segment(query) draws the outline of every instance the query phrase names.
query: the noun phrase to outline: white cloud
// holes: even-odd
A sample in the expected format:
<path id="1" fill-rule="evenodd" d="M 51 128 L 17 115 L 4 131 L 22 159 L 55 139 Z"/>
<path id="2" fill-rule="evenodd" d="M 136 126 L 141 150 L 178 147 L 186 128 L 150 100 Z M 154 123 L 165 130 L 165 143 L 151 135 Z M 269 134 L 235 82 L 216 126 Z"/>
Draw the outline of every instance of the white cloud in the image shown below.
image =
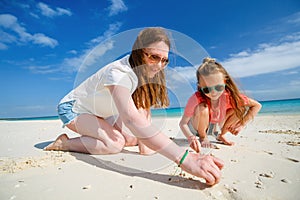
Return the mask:
<path id="1" fill-rule="evenodd" d="M 113 24 L 110 24 L 108 30 L 107 30 L 101 35 L 89 41 L 88 44 L 89 48 L 85 49 L 82 54 L 79 55 L 75 57 L 69 58 L 64 59 L 63 63 L 62 64 L 63 68 L 62 71 L 73 72 L 74 72 L 78 71 L 83 72 L 87 69 L 86 68 L 96 63 L 97 60 L 101 58 L 101 56 L 105 54 L 105 52 L 113 48 L 113 41 L 107 39 L 111 38 L 114 34 L 116 34 L 119 29 L 121 25 L 121 23 L 117 23 Z M 104 42 L 101 45 L 96 48 L 95 48 L 100 42 Z"/>
<path id="2" fill-rule="evenodd" d="M 256 49 L 252 51 L 248 50 L 234 54 L 232 54 L 230 58 L 225 60 L 221 62 L 226 69 L 227 69 L 229 73 L 236 77 L 243 77 L 252 76 L 260 74 L 269 73 L 292 68 L 299 67 L 300 65 L 300 40 L 297 38 L 296 40 L 283 42 L 278 44 L 267 44 L 261 45 Z"/>
<path id="3" fill-rule="evenodd" d="M 33 42 L 33 43 L 42 45 L 43 46 L 48 46 L 52 48 L 53 48 L 58 45 L 58 42 L 56 40 L 46 36 L 45 35 L 41 33 L 36 33 L 38 34 L 34 34 L 31 38 Z"/>
<path id="4" fill-rule="evenodd" d="M 16 37 L 1 30 L 0 31 L 0 44 L 4 45 L 2 46 L 8 46 L 3 43 L 12 43 L 16 41 L 17 40 Z"/>
<path id="5" fill-rule="evenodd" d="M 184 67 L 180 66 L 176 66 L 178 67 L 171 68 L 167 68 L 168 72 L 169 74 L 170 72 L 170 82 L 174 82 L 173 81 L 176 83 L 189 81 L 190 82 L 196 82 L 196 72 L 197 68 L 192 66 L 186 66 Z M 179 83 L 178 87 L 181 87 Z"/>
<path id="6" fill-rule="evenodd" d="M 4 50 L 8 48 L 8 46 L 0 42 L 0 50 Z"/>
<path id="7" fill-rule="evenodd" d="M 47 36 L 42 33 L 37 33 L 33 34 L 33 35 L 27 32 L 25 28 L 18 23 L 18 19 L 14 16 L 9 14 L 1 14 L 0 17 L 0 46 L 4 47 L 8 45 L 8 44 L 17 43 L 27 43 L 31 42 L 42 46 L 48 46 L 52 48 L 53 48 L 58 45 L 58 42 L 54 39 Z"/>
<path id="8" fill-rule="evenodd" d="M 300 92 L 299 88 L 300 86 L 300 82 L 298 81 L 291 81 L 289 84 L 288 82 L 286 86 L 275 87 L 266 89 L 254 90 L 249 91 L 251 90 L 246 91 L 246 94 L 252 94 L 249 96 L 254 96 L 256 99 L 261 100 L 269 100 L 284 99 L 288 99 L 299 98 Z"/>
<path id="9" fill-rule="evenodd" d="M 41 2 L 37 4 L 37 8 L 40 10 L 41 14 L 47 17 L 52 18 L 57 16 L 68 15 L 66 16 L 71 16 L 72 14 L 72 12 L 66 9 L 58 7 L 54 9 L 53 9 L 48 5 L 44 3 Z"/>
<path id="10" fill-rule="evenodd" d="M 90 40 L 87 44 L 89 46 L 84 50 L 83 50 L 81 54 L 74 50 L 69 51 L 69 53 L 74 55 L 74 57 L 65 58 L 62 63 L 54 65 L 50 66 L 31 66 L 27 67 L 32 73 L 45 74 L 49 74 L 57 72 L 65 72 L 70 73 L 79 72 L 84 74 L 85 70 L 92 65 L 96 64 L 106 52 L 114 47 L 114 44 L 112 40 L 107 40 L 110 38 L 115 34 L 116 34 L 120 27 L 122 23 L 116 23 L 114 24 L 110 24 L 109 28 L 102 35 Z M 36 42 L 41 41 L 46 42 L 48 40 L 40 35 Z M 99 46 L 98 46 L 100 42 L 102 44 Z M 58 65 L 61 67 L 56 66 Z"/>
<path id="11" fill-rule="evenodd" d="M 0 26 L 5 27 L 3 28 L 9 29 L 17 33 L 21 34 L 25 32 L 25 28 L 21 27 L 18 23 L 17 21 L 18 21 L 16 17 L 12 15 L 8 14 L 1 14 L 0 17 Z"/>
<path id="12" fill-rule="evenodd" d="M 110 0 L 112 4 L 109 8 L 109 16 L 117 15 L 117 14 L 128 10 L 127 6 L 126 6 L 122 0 Z"/>
<path id="13" fill-rule="evenodd" d="M 54 73 L 59 71 L 58 69 L 53 67 L 53 66 L 48 65 L 46 66 L 30 66 L 26 68 L 32 72 L 32 73 L 37 74 L 45 74 Z"/>
<path id="14" fill-rule="evenodd" d="M 78 53 L 76 50 L 70 50 L 68 53 L 75 55 Z"/>
<path id="15" fill-rule="evenodd" d="M 97 37 L 91 40 L 88 44 L 91 44 L 89 45 L 94 46 L 95 44 L 99 44 L 100 43 L 108 38 L 109 38 L 115 34 L 116 34 L 116 33 L 120 28 L 122 24 L 119 22 L 115 22 L 117 23 L 110 24 L 108 29 L 103 33 L 103 35 Z"/>
<path id="16" fill-rule="evenodd" d="M 293 34 L 287 35 L 280 39 L 277 44 L 271 43 L 267 43 L 259 44 L 257 48 L 253 50 L 246 49 L 235 54 L 230 55 L 230 57 L 220 62 L 234 78 L 250 77 L 262 74 L 272 73 L 290 69 L 295 69 L 300 66 L 300 33 L 295 33 Z M 167 79 L 168 79 L 167 83 L 171 90 L 176 93 L 177 98 L 183 101 L 179 102 L 186 102 L 186 98 L 190 96 L 196 88 L 196 70 L 198 66 L 179 66 L 172 68 L 167 68 L 168 72 Z M 247 92 L 259 99 L 282 99 L 299 97 L 300 93 L 299 86 L 299 81 L 290 80 L 290 82 L 286 82 L 285 86 L 280 85 L 271 89 L 255 90 Z M 299 73 L 295 70 L 289 70 L 289 75 Z M 182 89 L 187 88 L 189 89 Z"/>
<path id="17" fill-rule="evenodd" d="M 296 12 L 298 13 L 294 13 L 293 15 L 289 16 L 285 19 L 287 23 L 292 24 L 299 26 L 300 24 L 300 12 Z"/>

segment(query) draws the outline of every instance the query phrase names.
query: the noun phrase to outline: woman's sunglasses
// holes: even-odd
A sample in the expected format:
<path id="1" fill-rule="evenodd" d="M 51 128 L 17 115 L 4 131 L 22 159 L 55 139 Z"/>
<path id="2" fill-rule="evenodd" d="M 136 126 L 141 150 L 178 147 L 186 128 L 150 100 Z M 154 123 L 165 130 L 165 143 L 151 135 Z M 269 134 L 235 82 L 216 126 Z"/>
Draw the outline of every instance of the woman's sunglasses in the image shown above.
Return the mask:
<path id="1" fill-rule="evenodd" d="M 219 84 L 214 86 L 208 87 L 201 87 L 201 91 L 206 94 L 208 94 L 214 90 L 217 92 L 221 92 L 224 91 L 226 85 L 224 84 Z"/>
<path id="2" fill-rule="evenodd" d="M 160 56 L 148 53 L 144 51 L 142 52 L 147 56 L 150 61 L 151 62 L 157 64 L 160 62 L 161 62 L 163 66 L 165 66 L 169 63 L 169 59 L 167 58 L 161 58 Z"/>

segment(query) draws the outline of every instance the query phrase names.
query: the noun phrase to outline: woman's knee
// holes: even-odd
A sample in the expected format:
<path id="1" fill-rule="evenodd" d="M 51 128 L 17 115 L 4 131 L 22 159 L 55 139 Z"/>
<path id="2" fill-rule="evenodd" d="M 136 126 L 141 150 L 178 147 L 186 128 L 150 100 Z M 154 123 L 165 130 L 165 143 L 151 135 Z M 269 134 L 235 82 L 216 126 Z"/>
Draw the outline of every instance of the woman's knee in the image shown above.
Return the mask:
<path id="1" fill-rule="evenodd" d="M 113 139 L 115 140 L 110 140 L 105 143 L 105 145 L 109 154 L 113 154 L 120 153 L 123 149 L 125 146 L 125 142 L 126 142 L 124 137 L 120 136 L 117 137 Z"/>
<path id="2" fill-rule="evenodd" d="M 123 149 L 125 145 L 125 141 L 120 140 L 116 141 L 111 141 L 104 143 L 101 141 L 97 141 L 100 143 L 93 147 L 95 148 L 90 148 L 89 151 L 90 154 L 97 155 L 114 154 L 120 153 Z"/>

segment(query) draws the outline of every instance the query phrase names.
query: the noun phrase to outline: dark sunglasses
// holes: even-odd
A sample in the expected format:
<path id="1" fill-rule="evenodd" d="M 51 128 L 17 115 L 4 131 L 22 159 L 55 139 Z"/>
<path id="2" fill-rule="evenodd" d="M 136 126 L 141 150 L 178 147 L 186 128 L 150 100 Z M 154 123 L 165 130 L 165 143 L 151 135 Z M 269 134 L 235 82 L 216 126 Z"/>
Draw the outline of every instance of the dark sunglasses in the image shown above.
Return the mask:
<path id="1" fill-rule="evenodd" d="M 161 58 L 160 56 L 148 53 L 144 51 L 142 52 L 149 58 L 150 62 L 157 64 L 160 62 L 161 62 L 163 66 L 165 66 L 169 63 L 169 59 L 167 58 Z"/>
<path id="2" fill-rule="evenodd" d="M 224 84 L 219 84 L 214 86 L 208 87 L 201 87 L 201 91 L 206 94 L 208 94 L 214 90 L 217 92 L 221 92 L 225 90 L 225 86 L 227 85 Z"/>

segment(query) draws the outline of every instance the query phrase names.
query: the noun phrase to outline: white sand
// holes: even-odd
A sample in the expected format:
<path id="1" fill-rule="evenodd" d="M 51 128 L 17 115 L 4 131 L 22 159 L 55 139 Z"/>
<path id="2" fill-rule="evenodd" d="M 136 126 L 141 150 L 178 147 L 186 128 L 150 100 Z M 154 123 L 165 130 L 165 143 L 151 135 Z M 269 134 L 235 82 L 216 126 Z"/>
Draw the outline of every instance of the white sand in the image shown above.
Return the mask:
<path id="1" fill-rule="evenodd" d="M 300 199 L 300 115 L 288 116 L 264 116 L 260 115 L 237 136 L 226 135 L 236 143 L 233 147 L 216 144 L 220 149 L 212 150 L 214 155 L 224 160 L 225 165 L 220 183 L 212 187 L 206 187 L 202 180 L 185 173 L 179 175 L 180 169 L 175 177 L 173 175 L 176 169 L 176 165 L 158 154 L 150 156 L 142 156 L 136 153 L 137 147 L 128 148 L 121 153 L 114 155 L 94 156 L 76 153 L 58 152 L 46 152 L 41 149 L 55 139 L 60 133 L 65 132 L 71 137 L 78 136 L 67 129 L 62 129 L 60 121 L 0 121 L 0 186 L 0 199 L 83 199 L 190 199 Z M 168 136 L 175 137 L 174 141 L 183 146 L 188 146 L 178 126 L 179 118 L 171 118 L 163 119 L 154 119 L 157 126 L 161 127 Z"/>

